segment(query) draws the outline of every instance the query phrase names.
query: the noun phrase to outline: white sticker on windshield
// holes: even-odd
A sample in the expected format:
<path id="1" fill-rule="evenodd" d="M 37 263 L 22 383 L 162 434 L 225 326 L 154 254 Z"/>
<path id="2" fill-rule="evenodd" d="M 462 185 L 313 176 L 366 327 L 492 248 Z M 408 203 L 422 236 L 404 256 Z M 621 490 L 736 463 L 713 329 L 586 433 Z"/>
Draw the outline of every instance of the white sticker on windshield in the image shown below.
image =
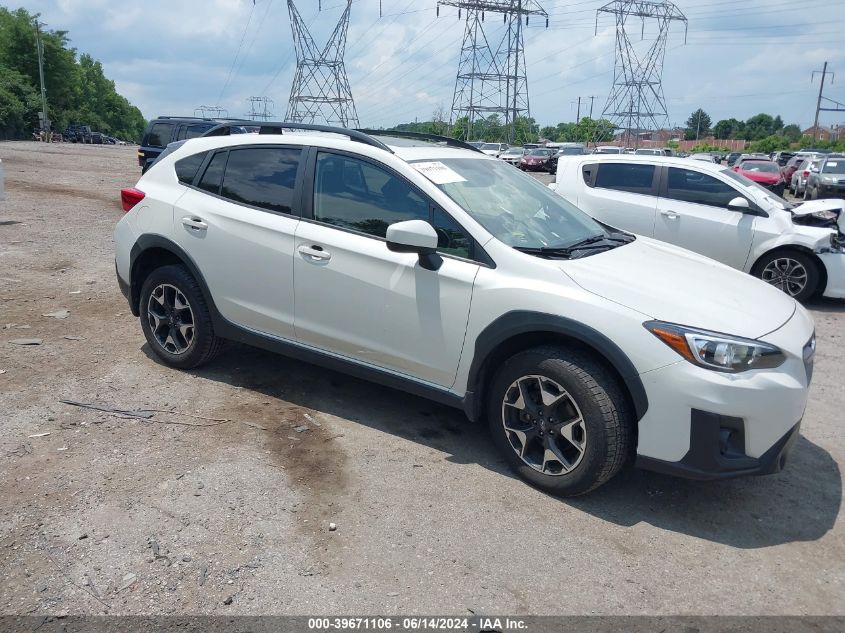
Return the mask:
<path id="1" fill-rule="evenodd" d="M 828 162 L 826 166 L 835 167 L 839 164 L 836 162 Z"/>
<path id="2" fill-rule="evenodd" d="M 414 168 L 434 183 L 440 185 L 467 181 L 456 172 L 441 162 L 431 161 L 429 162 L 424 162 L 410 163 Z"/>

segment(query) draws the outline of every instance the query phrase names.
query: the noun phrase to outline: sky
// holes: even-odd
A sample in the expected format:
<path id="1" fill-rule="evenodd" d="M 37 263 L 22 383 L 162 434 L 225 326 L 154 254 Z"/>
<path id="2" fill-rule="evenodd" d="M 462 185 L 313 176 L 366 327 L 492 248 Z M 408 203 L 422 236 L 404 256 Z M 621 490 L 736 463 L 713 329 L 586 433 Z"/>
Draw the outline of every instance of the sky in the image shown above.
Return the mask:
<path id="1" fill-rule="evenodd" d="M 200 105 L 224 107 L 232 117 L 249 113 L 248 96 L 265 96 L 272 99 L 275 118 L 284 118 L 296 65 L 287 0 L 77 0 L 20 0 L 4 6 L 39 12 L 48 29 L 67 30 L 73 47 L 98 59 L 119 90 L 149 118 L 161 115 L 193 115 Z M 743 120 L 763 111 L 805 128 L 813 123 L 820 79 L 811 75 L 828 60 L 829 69 L 839 73 L 824 95 L 845 103 L 845 0 L 675 0 L 689 22 L 686 40 L 683 23 L 675 23 L 669 32 L 662 78 L 670 125 L 680 125 L 700 106 L 716 121 L 732 117 Z M 378 0 L 353 0 L 344 61 L 361 125 L 375 127 L 431 118 L 438 105 L 450 112 L 465 24 L 453 7 L 442 7 L 437 17 L 435 0 L 383 0 L 381 18 Z M 524 35 L 531 114 L 541 126 L 575 120 L 579 95 L 585 115 L 594 96 L 594 116 L 599 117 L 610 92 L 614 76 L 615 18 L 603 13 L 596 24 L 596 10 L 610 0 L 538 0 L 549 16 L 548 29 L 543 19 L 530 20 Z M 322 12 L 316 0 L 295 1 L 318 47 L 329 38 L 346 4 L 344 0 L 322 0 Z M 630 38 L 637 50 L 650 44 L 657 32 L 654 25 L 629 21 Z M 494 39 L 503 29 L 501 17 L 486 15 L 485 27 Z M 844 113 L 822 113 L 820 124 L 845 124 Z"/>

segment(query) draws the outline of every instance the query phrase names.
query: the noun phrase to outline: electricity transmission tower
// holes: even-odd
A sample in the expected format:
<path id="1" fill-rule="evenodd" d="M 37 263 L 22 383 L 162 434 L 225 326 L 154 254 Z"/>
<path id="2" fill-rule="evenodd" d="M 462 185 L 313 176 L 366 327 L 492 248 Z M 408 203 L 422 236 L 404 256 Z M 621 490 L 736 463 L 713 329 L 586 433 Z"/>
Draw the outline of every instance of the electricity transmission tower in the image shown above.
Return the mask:
<path id="1" fill-rule="evenodd" d="M 358 118 L 343 60 L 352 0 L 346 0 L 346 7 L 329 40 L 322 49 L 318 49 L 306 25 L 295 6 L 293 0 L 287 0 L 297 60 L 297 65 L 285 120 L 293 122 L 338 124 L 343 127 L 359 127 Z"/>
<path id="2" fill-rule="evenodd" d="M 615 0 L 596 10 L 596 33 L 600 14 L 614 14 L 616 23 L 615 61 L 613 86 L 601 116 L 612 122 L 617 130 L 621 130 L 624 146 L 639 147 L 641 133 L 645 131 L 656 131 L 668 123 L 667 107 L 662 85 L 662 75 L 668 36 L 672 22 L 684 22 L 686 42 L 687 17 L 672 3 L 643 0 Z M 630 20 L 640 18 L 641 40 L 645 35 L 646 20 L 656 20 L 658 33 L 656 38 L 645 51 L 631 40 L 628 29 Z"/>
<path id="3" fill-rule="evenodd" d="M 528 25 L 530 15 L 545 18 L 548 27 L 548 14 L 535 0 L 438 0 L 437 7 L 438 16 L 441 5 L 457 7 L 459 20 L 463 9 L 466 11 L 466 25 L 455 86 L 450 124 L 454 124 L 458 118 L 466 117 L 465 139 L 472 139 L 475 121 L 493 114 L 502 115 L 508 131 L 508 140 L 514 142 L 517 133 L 515 124 L 518 117 L 529 117 L 529 100 L 524 47 L 524 26 Z M 505 28 L 500 40 L 494 31 L 495 19 L 485 25 L 485 14 L 502 14 Z"/>
<path id="4" fill-rule="evenodd" d="M 272 112 L 273 100 L 265 96 L 252 96 L 247 99 L 250 104 L 250 111 L 246 116 L 252 120 L 262 120 L 266 121 L 271 120 L 274 116 Z"/>
<path id="5" fill-rule="evenodd" d="M 228 111 L 224 108 L 216 106 L 210 106 L 202 105 L 194 109 L 194 114 L 204 118 L 228 118 Z"/>

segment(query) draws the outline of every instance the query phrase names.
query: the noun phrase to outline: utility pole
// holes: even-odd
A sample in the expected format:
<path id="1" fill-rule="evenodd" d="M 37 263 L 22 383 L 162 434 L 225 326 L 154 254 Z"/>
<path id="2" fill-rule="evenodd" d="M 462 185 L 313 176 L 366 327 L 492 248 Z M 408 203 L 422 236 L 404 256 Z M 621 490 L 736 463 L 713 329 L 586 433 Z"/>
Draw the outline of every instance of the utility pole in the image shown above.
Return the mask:
<path id="1" fill-rule="evenodd" d="M 817 140 L 818 134 L 819 117 L 821 109 L 821 104 L 823 97 L 823 92 L 827 71 L 828 62 L 825 61 L 821 75 L 821 79 L 813 129 L 813 137 L 814 141 Z M 812 75 L 811 82 L 815 75 L 820 71 L 814 71 Z"/>
<path id="2" fill-rule="evenodd" d="M 581 116 L 580 118 L 581 104 L 581 98 L 579 95 L 578 100 L 576 121 L 576 125 L 579 121 L 580 123 Z"/>
<path id="3" fill-rule="evenodd" d="M 43 62 L 43 44 L 40 35 L 40 26 L 37 17 L 35 18 L 36 40 L 36 44 L 40 82 L 40 88 L 42 104 L 42 119 L 41 124 L 46 134 L 45 138 L 49 143 L 51 136 L 51 127 L 48 115 L 46 92 L 44 79 Z"/>
<path id="4" fill-rule="evenodd" d="M 593 113 L 593 106 L 595 98 L 594 96 L 590 96 L 590 112 L 589 117 L 592 121 Z"/>

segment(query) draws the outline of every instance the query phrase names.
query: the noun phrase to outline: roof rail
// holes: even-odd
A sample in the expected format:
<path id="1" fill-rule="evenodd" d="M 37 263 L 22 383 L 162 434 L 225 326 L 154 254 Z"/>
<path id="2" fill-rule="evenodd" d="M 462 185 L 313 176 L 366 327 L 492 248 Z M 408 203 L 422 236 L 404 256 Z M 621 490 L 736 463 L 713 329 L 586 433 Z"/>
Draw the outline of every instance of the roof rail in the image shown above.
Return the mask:
<path id="1" fill-rule="evenodd" d="M 359 129 L 358 131 L 371 136 L 389 136 L 401 138 L 434 141 L 440 143 L 444 143 L 448 146 L 475 151 L 482 153 L 481 150 L 463 141 L 449 137 L 440 135 L 398 130 L 387 130 Z"/>
<path id="2" fill-rule="evenodd" d="M 228 121 L 214 127 L 202 134 L 203 137 L 212 136 L 223 136 L 230 135 L 232 127 L 259 127 L 259 134 L 284 134 L 284 130 L 300 130 L 330 133 L 346 136 L 351 140 L 360 142 L 393 153 L 387 145 L 361 131 L 325 125 L 290 122 L 242 121 Z"/>

